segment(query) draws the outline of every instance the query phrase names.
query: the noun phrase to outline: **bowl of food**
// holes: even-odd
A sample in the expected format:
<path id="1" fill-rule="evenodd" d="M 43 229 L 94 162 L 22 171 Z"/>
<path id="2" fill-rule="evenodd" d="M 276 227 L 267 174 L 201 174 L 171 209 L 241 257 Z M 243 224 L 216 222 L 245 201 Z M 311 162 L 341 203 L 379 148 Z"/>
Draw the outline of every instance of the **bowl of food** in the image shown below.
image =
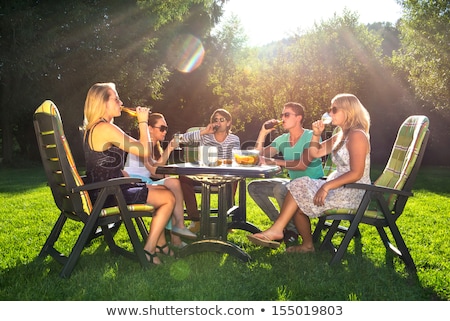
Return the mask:
<path id="1" fill-rule="evenodd" d="M 258 165 L 259 161 L 259 151 L 254 149 L 250 150 L 233 149 L 233 159 L 236 164 L 240 166 L 253 166 Z"/>

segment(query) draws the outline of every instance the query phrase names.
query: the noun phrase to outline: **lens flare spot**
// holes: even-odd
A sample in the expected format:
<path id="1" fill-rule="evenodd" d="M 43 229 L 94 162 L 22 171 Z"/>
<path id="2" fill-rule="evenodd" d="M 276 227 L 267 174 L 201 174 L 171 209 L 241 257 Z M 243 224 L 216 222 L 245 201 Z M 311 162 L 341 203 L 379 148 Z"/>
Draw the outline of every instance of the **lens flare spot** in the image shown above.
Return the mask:
<path id="1" fill-rule="evenodd" d="M 185 73 L 189 73 L 193 71 L 199 67 L 203 61 L 205 51 L 201 41 L 197 38 L 189 34 L 185 35 L 181 35 L 175 39 L 170 47 L 170 52 L 169 56 L 171 56 L 173 61 L 172 62 L 175 68 L 181 72 Z"/>

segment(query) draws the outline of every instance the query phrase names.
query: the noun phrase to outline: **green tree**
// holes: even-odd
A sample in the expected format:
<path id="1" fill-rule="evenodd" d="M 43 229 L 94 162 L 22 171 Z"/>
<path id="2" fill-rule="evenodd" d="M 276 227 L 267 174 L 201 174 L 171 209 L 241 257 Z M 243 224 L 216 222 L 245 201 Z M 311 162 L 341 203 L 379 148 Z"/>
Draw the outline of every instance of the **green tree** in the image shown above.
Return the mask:
<path id="1" fill-rule="evenodd" d="M 240 54 L 240 60 L 235 62 L 235 73 L 226 82 L 219 78 L 217 82 L 224 100 L 234 107 L 234 113 L 246 122 L 245 133 L 253 133 L 261 124 L 261 119 L 277 118 L 285 102 L 294 101 L 304 104 L 307 109 L 306 126 L 319 117 L 328 107 L 333 96 L 340 92 L 351 92 L 368 99 L 374 90 L 372 85 L 376 81 L 383 81 L 378 73 L 382 60 L 381 38 L 370 32 L 367 27 L 359 23 L 357 14 L 345 11 L 342 16 L 336 16 L 316 26 L 305 34 L 262 48 L 256 52 L 246 48 L 247 56 Z"/>
<path id="2" fill-rule="evenodd" d="M 423 0 L 404 0 L 399 2 L 403 8 L 403 15 L 399 25 L 401 44 L 401 48 L 394 54 L 393 61 L 396 66 L 401 70 L 406 73 L 408 79 L 418 98 L 424 101 L 428 101 L 437 109 L 450 109 L 450 102 L 450 58 L 449 48 L 450 40 L 450 2 L 447 0 L 435 0 L 431 1 Z"/>
<path id="3" fill-rule="evenodd" d="M 153 105 L 155 101 L 162 98 L 162 91 L 171 74 L 165 58 L 167 52 L 164 40 L 169 33 L 173 31 L 173 26 L 182 24 L 182 17 L 188 19 L 197 7 L 207 8 L 202 20 L 197 20 L 198 25 L 206 24 L 208 29 L 217 18 L 209 12 L 220 13 L 221 0 L 163 1 L 107 0 L 61 1 L 55 0 L 40 1 L 18 0 L 2 0 L 0 7 L 1 44 L 0 63 L 0 123 L 3 163 L 12 163 L 14 154 L 30 158 L 38 153 L 29 149 L 36 145 L 30 117 L 35 109 L 44 99 L 52 99 L 60 107 L 68 137 L 78 138 L 78 127 L 81 123 L 84 98 L 88 89 L 96 81 L 116 81 L 125 104 Z"/>

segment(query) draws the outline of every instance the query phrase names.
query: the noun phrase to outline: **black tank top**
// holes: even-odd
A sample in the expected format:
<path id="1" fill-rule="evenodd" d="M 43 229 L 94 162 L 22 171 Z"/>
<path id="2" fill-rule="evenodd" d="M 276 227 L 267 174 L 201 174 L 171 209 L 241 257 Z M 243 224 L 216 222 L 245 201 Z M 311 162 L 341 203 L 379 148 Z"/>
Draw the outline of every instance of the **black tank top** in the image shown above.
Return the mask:
<path id="1" fill-rule="evenodd" d="M 92 150 L 89 143 L 88 143 L 91 138 L 91 134 L 98 123 L 85 133 L 84 147 L 86 163 L 86 183 L 90 183 L 108 180 L 114 178 L 123 177 L 122 171 L 124 164 L 125 152 L 119 148 L 113 145 L 107 150 L 99 152 Z M 128 204 L 142 204 L 146 203 L 148 191 L 147 187 L 145 183 L 138 183 L 134 184 L 130 184 L 122 185 L 121 188 Z M 98 196 L 99 190 L 88 191 L 92 201 L 94 203 Z M 117 205 L 114 197 L 109 197 L 105 206 L 113 206 Z"/>

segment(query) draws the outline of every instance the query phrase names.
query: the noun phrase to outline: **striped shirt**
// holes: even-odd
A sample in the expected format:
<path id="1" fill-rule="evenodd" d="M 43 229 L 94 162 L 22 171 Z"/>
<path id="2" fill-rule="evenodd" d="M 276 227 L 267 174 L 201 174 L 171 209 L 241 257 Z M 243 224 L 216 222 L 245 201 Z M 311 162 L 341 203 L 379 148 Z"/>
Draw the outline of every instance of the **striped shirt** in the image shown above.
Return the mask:
<path id="1" fill-rule="evenodd" d="M 200 145 L 207 146 L 216 146 L 218 149 L 218 159 L 232 159 L 232 149 L 235 148 L 240 149 L 240 141 L 239 137 L 233 134 L 228 134 L 226 138 L 223 142 L 218 142 L 215 138 L 214 134 L 210 134 L 200 135 L 200 129 L 195 131 L 189 132 L 183 134 L 183 139 L 184 143 L 190 144 L 194 143 L 199 142 Z"/>

